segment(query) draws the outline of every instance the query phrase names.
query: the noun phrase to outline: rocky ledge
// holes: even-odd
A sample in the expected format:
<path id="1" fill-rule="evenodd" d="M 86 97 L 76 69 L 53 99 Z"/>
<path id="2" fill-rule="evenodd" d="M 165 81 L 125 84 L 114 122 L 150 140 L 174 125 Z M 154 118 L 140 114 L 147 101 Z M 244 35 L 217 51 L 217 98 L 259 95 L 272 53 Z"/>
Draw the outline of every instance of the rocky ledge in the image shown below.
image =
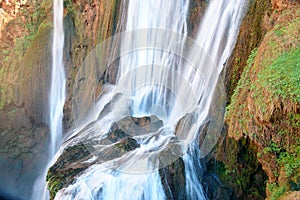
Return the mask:
<path id="1" fill-rule="evenodd" d="M 53 199 L 58 191 L 71 185 L 75 182 L 76 177 L 80 176 L 87 169 L 92 165 L 102 163 L 122 156 L 123 155 L 140 147 L 140 145 L 136 138 L 144 134 L 148 134 L 160 131 L 163 126 L 163 122 L 155 116 L 149 116 L 140 118 L 130 117 L 126 117 L 112 124 L 107 134 L 103 137 L 90 137 L 87 140 L 78 142 L 69 142 L 74 139 L 74 137 L 65 143 L 69 143 L 58 158 L 54 165 L 50 168 L 47 175 L 48 187 L 50 191 L 51 200 Z M 179 155 L 176 159 L 168 160 L 176 148 L 173 148 L 174 143 L 170 143 L 169 147 L 162 151 L 163 156 L 168 158 L 167 164 L 165 163 L 160 167 L 159 172 L 161 179 L 167 198 L 168 199 L 186 199 L 187 197 L 185 186 L 186 186 L 185 168 L 183 160 Z M 212 173 L 204 172 L 199 175 L 199 177 L 202 182 L 207 195 L 211 199 L 231 199 L 233 196 L 233 190 L 230 188 L 222 184 L 218 177 Z M 85 130 L 94 125 L 94 121 L 76 135 L 84 134 Z"/>
<path id="2" fill-rule="evenodd" d="M 47 176 L 48 185 L 50 192 L 51 200 L 55 197 L 56 192 L 65 187 L 71 184 L 76 176 L 81 174 L 87 168 L 96 163 L 100 163 L 120 157 L 126 153 L 139 147 L 140 145 L 134 137 L 141 134 L 155 132 L 163 126 L 163 122 L 153 115 L 149 117 L 136 118 L 134 117 L 126 117 L 112 124 L 112 125 L 108 133 L 104 137 L 100 139 L 97 137 L 83 141 L 81 141 L 66 147 L 53 166 L 49 170 Z M 87 126 L 88 127 L 94 126 L 95 121 Z M 80 136 L 85 130 L 78 133 Z M 107 146 L 104 148 L 98 147 L 100 146 Z M 91 162 L 87 162 L 88 160 L 92 160 Z"/>

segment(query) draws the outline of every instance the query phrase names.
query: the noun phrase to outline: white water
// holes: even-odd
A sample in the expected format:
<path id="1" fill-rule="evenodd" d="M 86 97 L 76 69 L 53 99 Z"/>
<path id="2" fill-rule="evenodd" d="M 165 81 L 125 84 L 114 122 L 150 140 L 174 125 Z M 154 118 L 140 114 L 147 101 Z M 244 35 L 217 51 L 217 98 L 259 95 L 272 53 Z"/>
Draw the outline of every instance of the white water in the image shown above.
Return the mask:
<path id="1" fill-rule="evenodd" d="M 62 140 L 62 134 L 63 130 L 62 126 L 63 112 L 63 107 L 65 102 L 66 94 L 66 90 L 65 86 L 66 82 L 66 78 L 64 66 L 63 61 L 64 34 L 63 25 L 63 0 L 54 0 L 54 14 L 53 12 L 54 22 L 53 38 L 52 49 L 52 64 L 51 85 L 49 97 L 50 105 L 49 119 L 50 129 L 50 137 L 51 141 L 50 148 L 50 153 L 51 157 L 54 155 L 61 144 Z"/>
<path id="2" fill-rule="evenodd" d="M 219 126 L 209 133 L 211 138 L 207 137 L 205 138 L 202 146 L 198 149 L 199 134 L 197 134 L 201 128 L 208 119 L 210 110 L 213 101 L 214 90 L 216 87 L 222 71 L 225 66 L 226 61 L 230 55 L 234 47 L 238 32 L 247 4 L 247 0 L 224 0 L 220 1 L 214 0 L 210 2 L 205 14 L 197 36 L 197 42 L 209 56 L 211 59 L 206 61 L 207 57 L 200 61 L 199 66 L 206 66 L 199 68 L 199 73 L 206 77 L 206 78 L 202 84 L 203 89 L 199 93 L 203 97 L 198 105 L 197 111 L 194 117 L 195 122 L 193 125 L 189 124 L 189 128 L 187 140 L 185 141 L 189 146 L 188 153 L 183 156 L 186 173 L 186 188 L 189 199 L 195 198 L 200 200 L 202 195 L 196 188 L 200 184 L 199 179 L 195 179 L 198 175 L 197 168 L 201 167 L 197 157 L 202 157 L 208 154 L 216 143 L 220 134 L 222 126 Z M 190 60 L 197 60 L 197 55 L 191 54 Z M 220 122 L 215 122 L 221 124 L 224 122 L 218 116 L 214 118 Z M 189 79 L 192 79 L 193 75 L 192 73 L 188 75 Z M 196 49 L 192 51 L 198 51 Z"/>
<path id="3" fill-rule="evenodd" d="M 105 86 L 103 92 L 95 104 L 95 110 L 78 129 L 71 139 L 66 142 L 62 148 L 75 144 L 87 138 L 96 137 L 100 140 L 104 138 L 112 123 L 128 115 L 135 116 L 156 115 L 163 119 L 165 127 L 155 133 L 135 137 L 142 146 L 117 158 L 93 165 L 78 177 L 73 184 L 59 191 L 55 199 L 120 199 L 124 200 L 149 199 L 167 199 L 160 179 L 158 162 L 164 162 L 162 152 L 172 145 L 179 145 L 179 153 L 175 152 L 174 161 L 181 155 L 185 166 L 186 186 L 187 199 L 207 199 L 202 187 L 200 179 L 201 165 L 199 158 L 206 155 L 214 145 L 216 141 L 206 140 L 199 150 L 198 145 L 199 132 L 203 126 L 214 118 L 211 113 L 214 92 L 220 77 L 221 72 L 233 48 L 247 0 L 230 0 L 210 1 L 195 41 L 186 47 L 188 42 L 187 33 L 187 20 L 189 1 L 185 0 L 172 1 L 154 0 L 130 0 L 128 4 L 126 25 L 122 29 L 127 32 L 125 39 L 121 41 L 121 54 L 117 82 L 115 86 Z M 178 121 L 187 114 L 191 114 L 183 122 L 182 130 L 179 129 L 178 142 L 174 141 L 175 127 Z M 111 111 L 97 120 L 105 105 L 112 101 Z M 212 133 L 216 133 L 216 140 L 221 127 L 222 121 L 217 117 L 219 123 Z M 117 94 L 121 94 L 120 98 L 114 102 L 112 97 Z M 102 144 L 100 150 L 109 148 Z M 137 29 L 144 29 L 141 31 L 134 31 Z M 166 161 L 165 166 L 170 163 Z"/>
<path id="4" fill-rule="evenodd" d="M 33 189 L 33 194 L 31 199 L 36 200 L 49 199 L 49 196 L 46 183 L 46 176 L 48 169 L 48 167 L 52 165 L 54 161 L 54 156 L 57 151 L 62 143 L 62 137 L 63 129 L 62 125 L 63 113 L 63 107 L 65 102 L 66 94 L 66 90 L 65 86 L 66 82 L 66 78 L 63 60 L 64 37 L 63 20 L 63 0 L 54 0 L 53 11 L 53 17 L 54 27 L 53 31 L 52 54 L 52 64 L 51 83 L 49 97 L 49 116 L 50 138 L 49 153 L 49 157 L 53 161 L 48 163 L 46 168 L 41 174 L 35 182 Z"/>

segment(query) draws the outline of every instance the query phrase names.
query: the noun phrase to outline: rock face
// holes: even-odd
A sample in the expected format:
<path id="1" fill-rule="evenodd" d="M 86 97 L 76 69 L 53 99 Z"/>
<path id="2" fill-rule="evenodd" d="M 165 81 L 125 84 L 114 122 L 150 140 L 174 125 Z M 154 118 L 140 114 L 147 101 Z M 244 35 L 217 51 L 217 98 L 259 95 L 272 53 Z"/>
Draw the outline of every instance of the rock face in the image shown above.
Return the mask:
<path id="1" fill-rule="evenodd" d="M 46 146 L 48 139 L 47 114 L 48 106 L 48 88 L 50 81 L 49 75 L 51 67 L 51 12 L 49 12 L 51 6 L 50 1 L 44 1 L 40 4 L 36 3 L 30 4 L 25 1 L 11 1 L 9 0 L 0 2 L 0 47 L 1 51 L 0 58 L 0 142 L 1 151 L 0 152 L 0 174 L 1 178 L 0 185 L 0 197 L 3 191 L 9 198 L 24 199 L 30 199 L 32 191 L 32 186 L 41 171 L 45 166 L 48 159 L 48 155 Z"/>
<path id="2" fill-rule="evenodd" d="M 32 123 L 29 118 L 24 107 L 18 107 L 16 108 L 10 109 L 0 113 L 0 156 L 1 179 L 0 186 L 0 193 L 5 192 L 10 198 L 25 199 L 30 198 L 32 190 L 32 185 L 44 166 L 39 163 L 46 163 L 47 161 L 48 155 L 45 143 L 48 141 L 48 129 L 46 125 L 41 123 L 40 124 Z M 22 198 L 17 194 L 22 192 Z M 15 191 L 15 187 L 19 187 L 17 192 Z"/>
<path id="3" fill-rule="evenodd" d="M 30 6 L 24 1 L 6 1 L 6 3 L 11 4 L 12 7 L 5 7 L 0 10 L 4 13 L 13 13 L 12 18 L 4 18 L 8 21 L 1 28 L 1 42 L 0 47 L 3 51 L 3 54 L 0 54 L 1 66 L 1 70 L 0 77 L 1 79 L 0 110 L 9 104 L 19 106 L 24 105 L 28 115 L 31 119 L 39 123 L 42 122 L 46 122 L 47 100 L 47 92 L 50 80 L 48 75 L 51 68 L 51 33 L 52 29 L 51 24 L 51 12 L 49 12 L 50 5 L 46 0 L 43 4 Z M 27 15 L 34 15 L 35 9 L 39 9 L 39 12 L 30 19 L 26 18 Z M 36 53 L 38 49 L 40 53 Z"/>
<path id="4" fill-rule="evenodd" d="M 261 42 L 267 30 L 265 24 L 271 13 L 271 0 L 267 0 L 265 1 L 251 1 L 247 14 L 245 16 L 241 25 L 239 34 L 235 48 L 233 51 L 231 56 L 228 61 L 228 66 L 229 66 L 226 70 L 226 74 L 227 78 L 225 79 L 225 83 L 227 90 L 227 94 L 228 98 L 231 97 L 244 69 L 247 64 L 247 60 L 253 49 L 257 47 Z"/>
<path id="5" fill-rule="evenodd" d="M 74 123 L 72 107 L 72 100 L 76 94 L 75 82 L 78 74 L 83 65 L 84 61 L 90 52 L 99 44 L 120 31 L 120 23 L 118 26 L 117 22 L 122 20 L 120 14 L 121 14 L 120 9 L 122 6 L 122 0 L 104 1 L 99 1 L 95 0 L 89 1 L 83 0 L 81 1 L 65 1 L 66 10 L 65 25 L 65 45 L 64 49 L 65 59 L 65 65 L 67 72 L 67 85 L 68 91 L 64 111 L 64 124 L 66 129 L 70 128 Z M 93 70 L 93 77 L 87 80 L 88 72 L 84 72 L 80 75 L 85 78 L 79 78 L 82 85 L 84 81 L 99 82 L 101 75 L 96 73 Z M 116 74 L 116 69 L 113 69 L 111 73 L 107 75 L 107 77 L 111 76 L 112 82 L 115 77 L 111 74 Z M 91 93 L 95 91 L 88 91 Z M 80 93 L 81 91 L 76 91 Z"/>
<path id="6" fill-rule="evenodd" d="M 299 15 L 300 6 L 298 1 L 274 1 L 253 1 L 241 29 L 238 42 L 232 58 L 229 63 L 227 85 L 229 95 L 233 92 L 226 116 L 226 127 L 223 132 L 228 134 L 218 147 L 216 157 L 220 161 L 218 169 L 222 180 L 233 187 L 238 199 L 262 199 L 266 197 L 270 199 L 278 199 L 282 194 L 284 199 L 291 191 L 299 190 L 297 184 L 299 179 L 300 155 L 299 147 L 300 121 L 299 115 L 300 109 L 300 94 L 299 85 L 300 81 L 299 60 L 300 44 Z M 252 28 L 249 33 L 249 24 Z M 227 174 L 227 178 L 221 174 Z"/>
<path id="7" fill-rule="evenodd" d="M 185 199 L 187 198 L 186 194 L 185 183 L 186 179 L 185 178 L 184 164 L 182 159 L 180 158 L 168 166 L 159 170 L 160 175 L 161 179 L 167 199 Z"/>

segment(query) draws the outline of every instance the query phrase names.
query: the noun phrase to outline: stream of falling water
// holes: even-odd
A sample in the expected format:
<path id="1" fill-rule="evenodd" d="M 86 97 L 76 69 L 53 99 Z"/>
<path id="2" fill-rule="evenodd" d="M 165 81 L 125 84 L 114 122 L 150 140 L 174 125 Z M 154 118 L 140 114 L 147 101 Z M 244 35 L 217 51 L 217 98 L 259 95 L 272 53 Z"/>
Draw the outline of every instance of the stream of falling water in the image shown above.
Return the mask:
<path id="1" fill-rule="evenodd" d="M 66 82 L 66 78 L 64 66 L 63 61 L 64 34 L 63 23 L 63 0 L 54 0 L 54 15 L 53 13 L 54 21 L 53 39 L 52 50 L 52 64 L 51 85 L 49 97 L 50 107 L 49 117 L 50 119 L 50 138 L 51 142 L 50 147 L 50 155 L 53 156 L 61 144 L 62 140 L 62 135 L 63 129 L 62 127 L 63 111 L 66 95 L 66 87 L 65 89 Z"/>
<path id="2" fill-rule="evenodd" d="M 64 37 L 63 18 L 63 0 L 54 0 L 53 9 L 53 23 L 54 27 L 53 30 L 52 53 L 52 66 L 51 81 L 49 97 L 49 123 L 50 133 L 49 156 L 49 160 L 52 159 L 62 143 L 62 138 L 63 128 L 62 124 L 63 114 L 63 109 L 65 101 L 66 95 L 66 78 L 63 60 Z M 36 200 L 47 199 L 48 197 L 48 192 L 46 186 L 46 179 L 47 169 L 44 170 L 36 181 L 34 185 L 32 199 Z M 49 168 L 51 162 L 47 164 Z"/>
<path id="3" fill-rule="evenodd" d="M 217 122 L 212 123 L 214 117 L 211 113 L 212 105 L 222 70 L 234 46 L 241 21 L 248 0 L 210 0 L 195 40 L 191 42 L 187 36 L 187 20 L 189 4 L 188 0 L 165 1 L 161 0 L 124 0 L 123 14 L 127 18 L 122 30 L 127 32 L 121 41 L 120 56 L 116 85 L 105 85 L 101 94 L 96 100 L 92 117 L 87 117 L 85 121 L 65 144 L 61 147 L 60 152 L 65 148 L 85 139 L 86 137 L 103 139 L 113 122 L 127 116 L 133 116 L 137 117 L 155 115 L 164 121 L 164 127 L 155 133 L 149 135 L 134 137 L 139 141 L 140 147 L 117 158 L 98 164 L 93 164 L 76 178 L 72 184 L 58 192 L 55 199 L 119 199 L 126 200 L 167 199 L 159 173 L 160 163 L 163 158 L 161 153 L 172 145 L 177 144 L 180 148 L 176 158 L 182 157 L 185 166 L 186 194 L 186 199 L 207 199 L 199 177 L 202 167 L 198 157 L 206 156 L 215 143 L 205 138 L 202 146 L 198 147 L 198 143 L 201 130 L 209 121 L 216 127 L 213 132 L 219 132 L 222 124 L 222 117 L 216 117 Z M 54 150 L 60 137 L 62 108 L 64 97 L 64 72 L 60 71 L 58 75 L 51 75 L 60 80 L 52 80 L 51 92 L 57 92 L 50 98 L 55 98 L 58 112 L 51 110 L 51 118 L 57 120 L 50 129 L 56 139 L 52 139 L 52 146 Z M 105 105 L 111 103 L 111 112 L 103 112 Z M 54 52 L 59 53 L 60 49 L 56 46 L 54 33 Z M 183 125 L 175 132 L 176 126 L 179 122 Z M 57 62 L 62 66 L 60 58 L 53 63 Z M 102 149 L 109 148 L 102 144 Z M 64 44 L 62 39 L 59 45 Z M 177 138 L 176 143 L 173 138 Z"/>

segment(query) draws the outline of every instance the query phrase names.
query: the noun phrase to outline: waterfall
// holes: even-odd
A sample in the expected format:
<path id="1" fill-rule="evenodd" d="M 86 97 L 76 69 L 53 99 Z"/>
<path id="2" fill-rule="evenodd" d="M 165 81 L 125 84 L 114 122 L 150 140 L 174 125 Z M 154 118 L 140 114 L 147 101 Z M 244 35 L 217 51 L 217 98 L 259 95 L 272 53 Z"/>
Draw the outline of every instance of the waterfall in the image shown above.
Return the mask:
<path id="1" fill-rule="evenodd" d="M 63 129 L 62 125 L 63 113 L 63 107 L 65 102 L 66 94 L 66 90 L 65 86 L 66 82 L 66 78 L 63 61 L 64 36 L 63 21 L 63 0 L 54 0 L 53 11 L 53 17 L 54 27 L 53 31 L 52 54 L 52 64 L 51 83 L 49 97 L 49 117 L 50 137 L 49 154 L 49 158 L 54 160 L 53 157 L 58 149 L 62 142 L 62 135 Z M 36 200 L 45 199 L 49 199 L 48 189 L 47 191 L 46 177 L 48 169 L 53 163 L 49 162 L 46 168 L 37 179 L 34 184 L 32 198 L 30 199 Z"/>
<path id="2" fill-rule="evenodd" d="M 221 116 L 214 116 L 215 119 L 209 119 L 209 114 L 211 107 L 217 105 L 212 105 L 213 102 L 216 103 L 213 99 L 214 92 L 225 64 L 234 47 L 238 32 L 247 4 L 247 0 L 224 0 L 220 1 L 214 0 L 210 2 L 205 14 L 197 36 L 196 40 L 199 45 L 209 56 L 205 57 L 201 60 L 195 62 L 199 62 L 199 66 L 206 66 L 199 68 L 200 73 L 206 77 L 202 84 L 202 89 L 198 94 L 203 97 L 199 103 L 197 109 L 199 109 L 194 116 L 195 123 L 191 125 L 190 122 L 184 122 L 189 124 L 189 130 L 187 135 L 192 136 L 190 140 L 187 140 L 189 150 L 183 157 L 187 179 L 186 184 L 186 188 L 189 199 L 195 198 L 200 200 L 202 195 L 199 189 L 200 181 L 194 178 L 198 175 L 197 168 L 201 167 L 198 158 L 208 154 L 216 143 L 221 132 L 221 128 L 223 123 Z M 208 119 L 215 126 L 213 130 L 208 133 L 210 137 L 205 138 L 203 144 L 199 149 L 197 142 L 199 139 L 198 131 L 205 125 Z M 190 56 L 190 60 L 197 60 L 197 54 L 191 53 Z M 192 78 L 194 74 L 187 74 L 188 77 Z M 196 52 L 197 48 L 191 51 Z M 218 102 L 221 99 L 219 94 Z M 210 91 L 206 91 L 207 87 Z M 220 89 L 216 91 L 220 93 Z M 222 89 L 225 94 L 224 89 Z M 225 112 L 224 110 L 221 114 Z"/>
<path id="3" fill-rule="evenodd" d="M 50 152 L 51 156 L 53 156 L 61 143 L 62 138 L 62 134 L 63 126 L 62 128 L 63 111 L 63 107 L 65 102 L 66 94 L 65 84 L 66 82 L 66 78 L 63 61 L 64 34 L 63 25 L 63 0 L 54 0 L 54 14 L 53 12 L 54 22 L 53 38 L 52 49 L 52 64 L 51 85 L 49 97 L 50 107 L 49 117 L 50 119 L 50 137 L 51 141 Z"/>
<path id="4" fill-rule="evenodd" d="M 140 117 L 154 115 L 163 121 L 164 126 L 158 130 L 144 135 L 130 135 L 139 143 L 139 147 L 119 157 L 106 160 L 100 163 L 96 163 L 90 166 L 76 177 L 72 184 L 58 192 L 54 199 L 167 199 L 167 195 L 161 180 L 159 170 L 180 158 L 184 164 L 186 199 L 207 199 L 201 181 L 202 166 L 199 159 L 208 154 L 217 141 L 223 122 L 224 107 L 218 101 L 224 100 L 224 90 L 221 79 L 221 73 L 234 45 L 247 2 L 246 0 L 210 0 L 195 41 L 187 36 L 187 21 L 189 0 L 166 1 L 162 0 L 124 0 L 123 16 L 126 16 L 126 23 L 122 27 L 124 33 L 114 38 L 115 45 L 119 44 L 117 55 L 113 55 L 109 58 L 111 63 L 118 59 L 118 70 L 117 79 L 114 85 L 107 84 L 102 87 L 102 91 L 92 106 L 84 120 L 78 119 L 77 129 L 62 146 L 60 152 L 65 148 L 81 142 L 93 140 L 100 153 L 108 151 L 114 144 L 103 143 L 112 124 L 127 116 Z M 85 108 L 89 105 L 80 101 L 76 103 L 76 108 Z M 199 138 L 206 135 L 202 142 L 199 148 Z M 110 106 L 108 112 L 106 104 Z M 58 130 L 56 126 L 51 128 Z M 82 114 L 77 117 L 82 118 Z"/>

